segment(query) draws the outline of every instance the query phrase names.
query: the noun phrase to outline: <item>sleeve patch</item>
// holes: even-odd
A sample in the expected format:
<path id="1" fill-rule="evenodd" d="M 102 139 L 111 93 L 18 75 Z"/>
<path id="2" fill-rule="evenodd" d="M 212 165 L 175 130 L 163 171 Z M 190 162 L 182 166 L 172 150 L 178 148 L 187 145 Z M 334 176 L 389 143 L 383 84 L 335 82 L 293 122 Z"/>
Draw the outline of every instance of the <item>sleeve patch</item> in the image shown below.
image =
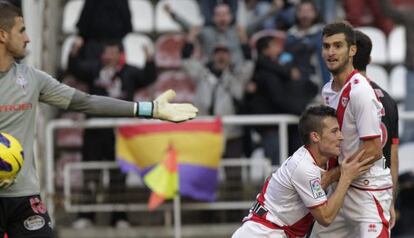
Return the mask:
<path id="1" fill-rule="evenodd" d="M 323 189 L 322 188 L 321 183 L 319 178 L 315 178 L 315 179 L 310 180 L 310 185 L 313 195 L 313 196 L 315 199 L 320 198 L 325 196 L 325 193 Z"/>

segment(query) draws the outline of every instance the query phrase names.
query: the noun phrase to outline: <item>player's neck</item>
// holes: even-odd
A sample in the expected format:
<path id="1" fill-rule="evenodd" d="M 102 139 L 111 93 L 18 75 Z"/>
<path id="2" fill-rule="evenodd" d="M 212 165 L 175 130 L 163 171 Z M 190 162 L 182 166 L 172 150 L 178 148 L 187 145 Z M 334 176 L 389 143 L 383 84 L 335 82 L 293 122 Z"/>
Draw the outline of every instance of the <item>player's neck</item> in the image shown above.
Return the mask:
<path id="1" fill-rule="evenodd" d="M 326 164 L 329 158 L 320 153 L 318 148 L 315 143 L 315 145 L 311 145 L 307 146 L 306 147 L 311 154 L 314 159 L 317 166 L 325 170 Z"/>
<path id="2" fill-rule="evenodd" d="M 333 75 L 333 82 L 332 89 L 335 91 L 340 91 L 347 81 L 348 78 L 354 69 L 352 65 L 349 65 L 340 72 L 337 72 L 339 73 Z"/>
<path id="3" fill-rule="evenodd" d="M 0 51 L 0 72 L 6 72 L 10 69 L 12 65 L 15 61 L 14 58 L 1 50 Z"/>

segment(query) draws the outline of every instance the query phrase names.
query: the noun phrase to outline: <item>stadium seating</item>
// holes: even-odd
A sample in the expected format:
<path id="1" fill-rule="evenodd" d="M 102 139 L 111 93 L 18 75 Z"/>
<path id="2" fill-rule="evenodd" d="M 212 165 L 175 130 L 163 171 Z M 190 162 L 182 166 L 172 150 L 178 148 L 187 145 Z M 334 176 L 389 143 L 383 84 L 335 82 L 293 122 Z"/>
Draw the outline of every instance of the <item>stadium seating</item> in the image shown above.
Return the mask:
<path id="1" fill-rule="evenodd" d="M 399 172 L 400 174 L 409 171 L 414 172 L 414 161 L 412 158 L 412 157 L 414 154 L 414 143 L 412 142 L 410 143 L 406 143 L 399 146 Z"/>
<path id="2" fill-rule="evenodd" d="M 123 43 L 125 48 L 126 56 L 126 62 L 129 64 L 139 67 L 143 67 L 145 64 L 146 59 L 145 57 L 144 46 L 146 46 L 152 54 L 154 51 L 154 46 L 152 40 L 147 36 L 143 34 L 135 33 L 130 33 L 124 38 Z"/>
<path id="3" fill-rule="evenodd" d="M 69 35 L 64 41 L 61 50 L 61 55 L 60 66 L 62 70 L 66 70 L 68 65 L 69 55 L 71 49 L 74 42 L 76 38 L 76 35 Z"/>
<path id="4" fill-rule="evenodd" d="M 372 63 L 380 64 L 384 64 L 387 63 L 388 56 L 387 51 L 387 46 L 386 41 L 387 43 L 386 34 L 379 29 L 374 27 L 358 27 L 357 29 L 368 35 L 372 41 L 373 45 L 372 54 L 371 52 Z"/>
<path id="5" fill-rule="evenodd" d="M 390 77 L 389 86 L 390 84 L 390 91 L 389 91 L 391 95 L 395 100 L 400 101 L 404 99 L 406 94 L 406 68 L 402 65 L 400 65 L 395 67 L 391 70 Z"/>
<path id="6" fill-rule="evenodd" d="M 368 78 L 376 83 L 383 89 L 388 92 L 389 92 L 389 85 L 388 74 L 386 70 L 386 69 L 381 66 L 373 64 L 369 65 L 368 64 L 367 71 Z"/>
<path id="7" fill-rule="evenodd" d="M 185 72 L 180 70 L 169 70 L 165 71 L 158 76 L 157 80 L 153 86 L 154 96 L 157 96 L 168 89 L 172 89 L 176 92 L 177 96 L 174 100 L 176 102 L 191 102 L 193 98 L 195 91 L 195 86 L 193 82 Z"/>
<path id="8" fill-rule="evenodd" d="M 406 44 L 405 32 L 405 28 L 401 26 L 398 26 L 392 30 L 388 37 L 388 47 L 389 59 L 389 63 L 394 64 L 401 64 L 405 60 Z"/>
<path id="9" fill-rule="evenodd" d="M 84 0 L 69 0 L 71 1 L 67 1 L 64 7 L 63 14 L 62 26 L 62 30 L 64 34 L 74 34 L 77 32 L 76 25 L 77 22 L 84 4 Z"/>
<path id="10" fill-rule="evenodd" d="M 198 4 L 196 0 L 181 0 L 177 1 L 173 0 L 162 0 L 157 3 L 155 9 L 155 29 L 158 33 L 171 32 L 177 32 L 182 30 L 180 26 L 174 22 L 164 9 L 165 4 L 169 4 L 174 11 L 179 15 L 183 17 L 193 25 L 203 25 L 203 18 L 200 11 Z"/>
<path id="11" fill-rule="evenodd" d="M 162 35 L 156 40 L 155 47 L 156 47 L 155 60 L 158 67 L 163 68 L 177 68 L 181 66 L 181 50 L 185 42 L 185 35 L 180 33 L 175 34 L 166 34 Z"/>
<path id="12" fill-rule="evenodd" d="M 153 31 L 154 29 L 154 10 L 152 5 L 150 1 L 148 0 L 129 0 L 129 6 L 131 13 L 133 29 L 134 32 L 140 32 L 149 33 Z"/>

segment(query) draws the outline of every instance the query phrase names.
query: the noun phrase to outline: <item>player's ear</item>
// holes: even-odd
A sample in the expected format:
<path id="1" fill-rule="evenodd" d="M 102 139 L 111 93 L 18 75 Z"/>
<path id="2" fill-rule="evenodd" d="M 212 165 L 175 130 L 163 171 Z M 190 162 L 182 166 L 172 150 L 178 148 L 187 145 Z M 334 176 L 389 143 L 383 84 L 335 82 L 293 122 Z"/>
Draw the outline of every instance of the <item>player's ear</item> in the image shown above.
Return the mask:
<path id="1" fill-rule="evenodd" d="M 357 46 L 356 45 L 352 45 L 350 46 L 349 55 L 350 57 L 354 57 L 357 51 Z"/>
<path id="2" fill-rule="evenodd" d="M 1 28 L 0 29 L 0 41 L 1 43 L 5 43 L 8 38 L 8 32 Z"/>
<path id="3" fill-rule="evenodd" d="M 311 132 L 310 135 L 310 140 L 314 143 L 315 143 L 319 142 L 320 138 L 318 133 L 316 132 Z"/>

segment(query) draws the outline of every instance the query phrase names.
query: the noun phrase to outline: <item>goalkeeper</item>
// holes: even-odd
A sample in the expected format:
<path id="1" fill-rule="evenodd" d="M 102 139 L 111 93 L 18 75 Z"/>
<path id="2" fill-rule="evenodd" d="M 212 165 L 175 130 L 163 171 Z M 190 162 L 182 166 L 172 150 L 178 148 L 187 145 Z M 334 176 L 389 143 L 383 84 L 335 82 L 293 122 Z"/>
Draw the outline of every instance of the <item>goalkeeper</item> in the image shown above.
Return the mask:
<path id="1" fill-rule="evenodd" d="M 172 90 L 167 91 L 152 102 L 131 102 L 105 97 L 86 94 L 68 86 L 60 83 L 49 75 L 27 65 L 15 62 L 25 57 L 27 45 L 30 41 L 26 33 L 21 10 L 10 4 L 0 1 L 0 130 L 10 134 L 20 141 L 24 149 L 25 162 L 15 181 L 0 181 L 1 188 L 0 193 L 0 238 L 6 233 L 12 238 L 29 237 L 52 237 L 52 226 L 49 215 L 40 197 L 39 179 L 36 173 L 36 167 L 33 150 L 33 143 L 35 135 L 35 117 L 38 104 L 42 102 L 64 109 L 88 113 L 93 115 L 108 116 L 152 118 L 176 122 L 180 122 L 194 118 L 197 112 L 196 108 L 190 104 L 173 104 L 168 102 L 174 98 L 175 94 Z"/>

